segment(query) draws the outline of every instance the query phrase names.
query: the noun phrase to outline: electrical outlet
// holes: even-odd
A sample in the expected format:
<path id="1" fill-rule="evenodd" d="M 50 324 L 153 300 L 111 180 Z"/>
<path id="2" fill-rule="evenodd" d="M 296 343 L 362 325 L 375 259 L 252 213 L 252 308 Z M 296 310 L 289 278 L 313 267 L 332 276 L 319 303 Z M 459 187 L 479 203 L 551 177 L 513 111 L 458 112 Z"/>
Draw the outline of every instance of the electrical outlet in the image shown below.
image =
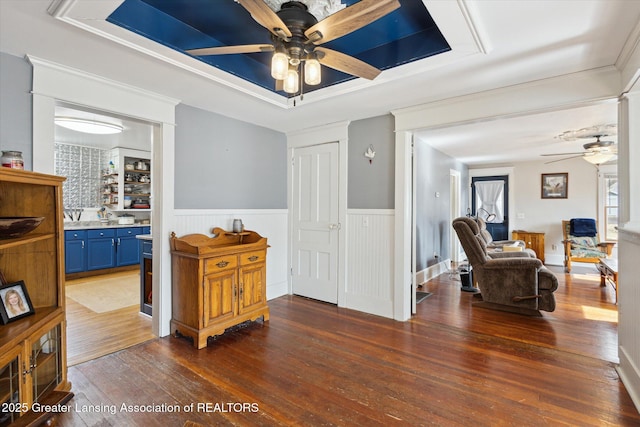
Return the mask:
<path id="1" fill-rule="evenodd" d="M 551 247 L 553 251 L 556 251 L 557 249 L 557 245 L 553 244 Z"/>

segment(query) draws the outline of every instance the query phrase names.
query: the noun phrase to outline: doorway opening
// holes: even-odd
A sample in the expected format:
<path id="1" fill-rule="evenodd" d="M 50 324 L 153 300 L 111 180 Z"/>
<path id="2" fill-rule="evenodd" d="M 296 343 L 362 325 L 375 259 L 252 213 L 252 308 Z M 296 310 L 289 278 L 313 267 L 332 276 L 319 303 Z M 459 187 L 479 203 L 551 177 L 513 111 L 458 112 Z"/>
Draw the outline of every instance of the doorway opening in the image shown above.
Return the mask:
<path id="1" fill-rule="evenodd" d="M 144 260 L 141 254 L 141 241 L 136 237 L 144 235 L 150 238 L 152 167 L 151 156 L 154 125 L 144 121 L 58 101 L 55 105 L 55 117 L 111 123 L 116 121 L 123 130 L 116 134 L 95 134 L 69 129 L 56 125 L 54 131 L 54 173 L 67 178 L 64 185 L 65 271 L 66 276 L 67 336 L 68 365 L 75 365 L 154 338 L 151 311 L 141 314 L 142 309 L 147 306 L 143 300 L 140 262 Z M 145 200 L 146 205 L 136 205 L 132 198 L 141 203 Z"/>

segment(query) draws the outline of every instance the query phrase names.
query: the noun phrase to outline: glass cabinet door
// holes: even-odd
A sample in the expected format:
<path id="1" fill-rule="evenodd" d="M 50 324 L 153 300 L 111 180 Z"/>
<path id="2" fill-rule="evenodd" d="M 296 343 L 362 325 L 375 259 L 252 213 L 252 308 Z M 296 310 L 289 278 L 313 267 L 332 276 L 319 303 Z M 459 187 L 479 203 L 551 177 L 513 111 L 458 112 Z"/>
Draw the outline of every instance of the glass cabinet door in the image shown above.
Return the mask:
<path id="1" fill-rule="evenodd" d="M 61 325 L 58 324 L 38 339 L 32 342 L 31 356 L 33 399 L 34 402 L 40 401 L 43 395 L 53 390 L 56 386 L 62 382 L 61 349 Z"/>
<path id="2" fill-rule="evenodd" d="M 24 407 L 20 400 L 20 383 L 21 373 L 20 369 L 21 363 L 21 354 L 22 350 L 19 346 L 13 351 L 6 355 L 7 357 L 0 361 L 0 404 L 2 407 L 0 411 L 0 426 L 7 426 L 18 418 Z"/>

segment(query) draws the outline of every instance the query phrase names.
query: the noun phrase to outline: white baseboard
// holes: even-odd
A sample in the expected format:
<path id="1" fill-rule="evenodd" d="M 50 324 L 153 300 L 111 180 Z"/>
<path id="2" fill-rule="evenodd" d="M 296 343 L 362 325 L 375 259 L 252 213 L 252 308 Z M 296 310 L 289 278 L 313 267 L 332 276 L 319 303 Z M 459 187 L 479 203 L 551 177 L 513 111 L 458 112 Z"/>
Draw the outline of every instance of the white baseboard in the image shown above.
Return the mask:
<path id="1" fill-rule="evenodd" d="M 266 290 L 266 294 L 267 300 L 271 300 L 279 297 L 285 295 L 289 294 L 288 283 L 287 281 L 281 281 L 281 282 L 269 284 Z"/>
<path id="2" fill-rule="evenodd" d="M 421 284 L 426 282 L 444 273 L 447 273 L 451 268 L 451 260 L 447 259 L 443 261 L 433 265 L 421 271 L 416 273 L 416 280 L 417 284 Z"/>
<path id="3" fill-rule="evenodd" d="M 564 264 L 564 256 L 563 254 L 559 254 L 549 255 L 545 254 L 545 265 L 559 266 L 563 266 Z"/>
<path id="4" fill-rule="evenodd" d="M 633 362 L 633 358 L 629 356 L 625 348 L 623 347 L 619 347 L 619 354 L 620 362 L 616 369 L 620 377 L 636 408 L 640 411 L 640 371 L 637 366 Z"/>

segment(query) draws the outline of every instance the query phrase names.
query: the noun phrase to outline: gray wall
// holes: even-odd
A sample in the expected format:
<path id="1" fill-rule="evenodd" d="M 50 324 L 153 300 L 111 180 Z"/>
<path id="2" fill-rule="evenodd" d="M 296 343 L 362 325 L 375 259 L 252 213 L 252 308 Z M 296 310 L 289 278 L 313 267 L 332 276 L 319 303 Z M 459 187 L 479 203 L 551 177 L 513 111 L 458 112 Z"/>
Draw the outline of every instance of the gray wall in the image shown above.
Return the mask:
<path id="1" fill-rule="evenodd" d="M 190 209 L 282 209 L 287 207 L 287 161 L 286 136 L 282 133 L 181 104 L 176 107 L 175 174 L 175 208 Z"/>
<path id="2" fill-rule="evenodd" d="M 466 212 L 468 196 L 468 168 L 463 164 L 433 148 L 423 141 L 418 140 L 415 144 L 414 151 L 417 158 L 416 209 L 416 239 L 417 271 L 420 271 L 438 262 L 450 258 L 449 238 L 453 230 L 450 223 L 450 168 L 461 172 L 461 215 Z M 434 253 L 439 256 L 439 261 L 435 260 Z M 440 197 L 435 197 L 438 192 Z"/>
<path id="3" fill-rule="evenodd" d="M 391 114 L 382 116 L 351 122 L 348 131 L 348 208 L 357 209 L 394 209 L 395 161 L 395 147 L 394 118 Z M 364 156 L 365 151 L 372 144 L 376 154 L 371 164 Z"/>
<path id="4" fill-rule="evenodd" d="M 32 86 L 32 66 L 23 58 L 0 52 L 0 150 L 11 150 L 23 152 L 25 170 L 32 170 L 32 98 L 30 93 Z"/>

